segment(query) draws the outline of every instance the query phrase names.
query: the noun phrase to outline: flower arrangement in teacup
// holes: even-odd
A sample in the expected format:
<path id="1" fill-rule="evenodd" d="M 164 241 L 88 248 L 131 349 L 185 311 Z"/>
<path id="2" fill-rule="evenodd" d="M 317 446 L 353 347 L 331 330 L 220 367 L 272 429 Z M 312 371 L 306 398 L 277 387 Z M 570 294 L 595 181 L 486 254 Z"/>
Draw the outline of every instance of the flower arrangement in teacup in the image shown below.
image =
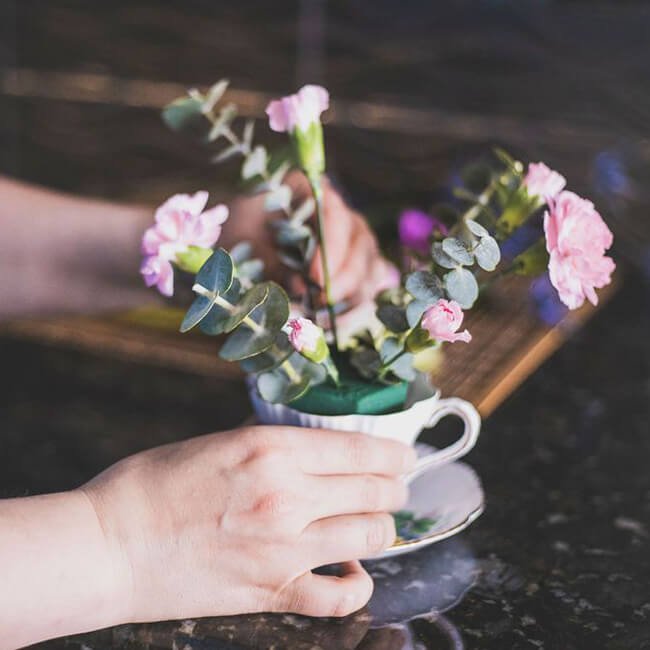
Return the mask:
<path id="1" fill-rule="evenodd" d="M 258 396 L 267 403 L 290 405 L 297 410 L 313 411 L 320 401 L 305 398 L 326 386 L 331 393 L 350 393 L 350 384 L 383 388 L 410 385 L 427 366 L 421 360 L 443 344 L 471 345 L 472 333 L 462 326 L 465 312 L 473 307 L 490 275 L 518 274 L 531 277 L 547 273 L 561 301 L 571 310 L 580 307 L 585 300 L 597 304 L 597 290 L 609 283 L 616 264 L 606 254 L 614 237 L 592 203 L 565 188 L 565 178 L 541 162 L 525 165 L 498 149 L 488 169 L 470 170 L 467 183 L 454 191 L 462 207 L 441 222 L 416 210 L 404 213 L 399 225 L 400 238 L 408 252 L 391 286 L 377 294 L 373 318 L 356 324 L 354 333 L 342 341 L 337 323 L 338 307 L 333 301 L 326 242 L 323 235 L 323 184 L 326 162 L 321 116 L 330 104 L 327 90 L 311 84 L 290 96 L 269 102 L 266 112 L 271 130 L 286 133 L 292 147 L 275 153 L 255 142 L 253 119 L 238 127 L 236 106 L 223 101 L 228 82 L 221 81 L 204 93 L 194 89 L 164 108 L 163 119 L 173 130 L 197 133 L 211 146 L 226 145 L 213 156 L 215 163 L 238 157 L 241 161 L 241 178 L 252 193 L 263 193 L 265 210 L 283 215 L 272 220 L 272 231 L 280 262 L 303 279 L 304 293 L 290 296 L 278 283 L 264 279 L 263 264 L 252 255 L 252 246 L 244 241 L 228 251 L 217 245 L 229 208 L 221 204 L 208 208 L 208 192 L 175 195 L 157 209 L 154 224 L 144 233 L 142 273 L 145 282 L 167 296 L 173 295 L 175 273 L 191 274 L 194 297 L 180 328 L 183 333 L 197 327 L 208 336 L 225 335 L 218 354 L 227 361 L 238 362 L 251 379 Z M 540 238 L 507 260 L 501 256 L 504 245 L 531 223 L 540 223 Z M 308 180 L 311 196 L 297 203 L 285 179 L 292 169 L 300 170 Z M 318 249 L 322 266 L 322 286 L 318 286 L 309 272 Z"/>

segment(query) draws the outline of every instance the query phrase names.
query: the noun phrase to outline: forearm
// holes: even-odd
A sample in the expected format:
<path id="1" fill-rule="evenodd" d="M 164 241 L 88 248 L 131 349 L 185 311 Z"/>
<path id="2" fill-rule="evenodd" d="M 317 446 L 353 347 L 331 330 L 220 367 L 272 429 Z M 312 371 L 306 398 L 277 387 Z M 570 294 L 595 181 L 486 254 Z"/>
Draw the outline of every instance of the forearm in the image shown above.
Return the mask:
<path id="1" fill-rule="evenodd" d="M 138 273 L 141 234 L 152 219 L 152 208 L 122 205 L 65 195 L 0 177 L 0 273 L 4 280 L 0 285 L 0 318 L 51 312 L 79 311 L 88 312 L 133 306 L 145 300 L 155 300 L 155 296 L 143 287 Z"/>
<path id="2" fill-rule="evenodd" d="M 87 631 L 126 622 L 129 594 L 120 582 L 119 559 L 112 556 L 91 502 L 81 490 L 64 493 L 0 501 L 0 650 L 13 649 L 48 638 Z"/>

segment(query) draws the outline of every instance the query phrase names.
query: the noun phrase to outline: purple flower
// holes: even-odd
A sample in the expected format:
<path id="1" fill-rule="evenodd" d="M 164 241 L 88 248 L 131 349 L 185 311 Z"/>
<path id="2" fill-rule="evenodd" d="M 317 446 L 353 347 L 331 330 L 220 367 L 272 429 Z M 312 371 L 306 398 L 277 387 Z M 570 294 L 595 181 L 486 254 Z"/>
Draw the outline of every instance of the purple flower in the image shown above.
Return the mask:
<path id="1" fill-rule="evenodd" d="M 448 235 L 448 229 L 442 222 L 426 213 L 415 209 L 409 209 L 403 211 L 400 215 L 398 225 L 399 238 L 402 245 L 425 255 L 429 253 L 432 235 L 436 230 L 444 235 Z"/>

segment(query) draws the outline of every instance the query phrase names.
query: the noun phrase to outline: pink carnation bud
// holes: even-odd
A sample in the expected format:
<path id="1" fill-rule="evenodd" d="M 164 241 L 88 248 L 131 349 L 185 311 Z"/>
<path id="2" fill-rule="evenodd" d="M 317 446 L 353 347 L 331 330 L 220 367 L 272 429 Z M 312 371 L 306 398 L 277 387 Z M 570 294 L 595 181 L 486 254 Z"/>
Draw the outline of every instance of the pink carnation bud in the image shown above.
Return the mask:
<path id="1" fill-rule="evenodd" d="M 551 169 L 542 162 L 529 164 L 528 171 L 523 181 L 529 195 L 541 197 L 547 202 L 556 197 L 564 188 L 566 184 L 566 179 L 559 173 Z"/>
<path id="2" fill-rule="evenodd" d="M 563 191 L 550 205 L 550 210 L 544 214 L 544 227 L 547 249 L 549 253 L 549 273 L 551 282 L 556 289 L 562 302 L 572 310 L 581 306 L 586 298 L 596 306 L 598 299 L 595 290 L 609 284 L 616 265 L 610 257 L 605 256 L 605 251 L 610 248 L 613 242 L 613 235 L 592 203 L 569 191 Z"/>
<path id="3" fill-rule="evenodd" d="M 329 92 L 321 86 L 315 85 L 306 85 L 295 94 L 270 102 L 266 110 L 269 120 L 270 128 L 277 132 L 292 132 L 297 128 L 305 133 L 313 122 L 319 122 L 321 113 L 329 107 Z"/>
<path id="4" fill-rule="evenodd" d="M 320 343 L 324 338 L 323 330 L 307 318 L 301 317 L 291 319 L 287 322 L 288 336 L 290 342 L 294 349 L 300 353 L 312 353 L 316 351 Z"/>
<path id="5" fill-rule="evenodd" d="M 427 309 L 422 318 L 421 325 L 429 334 L 431 338 L 440 341 L 454 342 L 457 341 L 470 342 L 471 336 L 467 329 L 459 333 L 457 331 L 462 324 L 464 316 L 463 312 L 459 304 L 453 300 L 449 301 L 444 299 L 439 299 L 436 304 Z"/>
<path id="6" fill-rule="evenodd" d="M 210 248 L 219 240 L 223 223 L 228 219 L 228 207 L 221 204 L 204 211 L 208 198 L 208 193 L 203 190 L 192 195 L 182 194 L 174 195 L 157 209 L 155 215 L 156 223 L 145 231 L 142 241 L 142 252 L 145 256 L 141 268 L 141 272 L 147 286 L 157 286 L 162 294 L 170 297 L 173 293 L 173 269 L 170 263 L 175 261 L 177 254 L 187 251 L 190 246 Z"/>

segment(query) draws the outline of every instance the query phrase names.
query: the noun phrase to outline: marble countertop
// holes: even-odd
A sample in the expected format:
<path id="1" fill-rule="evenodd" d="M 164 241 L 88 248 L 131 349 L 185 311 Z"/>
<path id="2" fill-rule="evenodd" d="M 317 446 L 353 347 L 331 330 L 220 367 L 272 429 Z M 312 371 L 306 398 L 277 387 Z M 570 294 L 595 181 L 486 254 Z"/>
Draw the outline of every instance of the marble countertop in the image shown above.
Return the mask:
<path id="1" fill-rule="evenodd" d="M 526 382 L 485 424 L 480 442 L 467 458 L 483 480 L 488 509 L 469 531 L 413 555 L 371 566 L 378 587 L 369 607 L 352 617 L 339 621 L 265 615 L 123 627 L 47 644 L 42 647 L 140 647 L 221 649 L 258 648 L 384 649 L 425 648 L 581 650 L 587 648 L 613 650 L 650 648 L 650 336 L 650 286 L 633 277 L 605 309 Z M 4 338 L 0 338 L 0 354 L 4 369 L 0 405 L 0 496 L 12 496 L 74 487 L 120 457 L 151 445 L 238 424 L 250 413 L 243 386 L 177 372 Z M 215 390 L 228 409 L 215 406 Z"/>

